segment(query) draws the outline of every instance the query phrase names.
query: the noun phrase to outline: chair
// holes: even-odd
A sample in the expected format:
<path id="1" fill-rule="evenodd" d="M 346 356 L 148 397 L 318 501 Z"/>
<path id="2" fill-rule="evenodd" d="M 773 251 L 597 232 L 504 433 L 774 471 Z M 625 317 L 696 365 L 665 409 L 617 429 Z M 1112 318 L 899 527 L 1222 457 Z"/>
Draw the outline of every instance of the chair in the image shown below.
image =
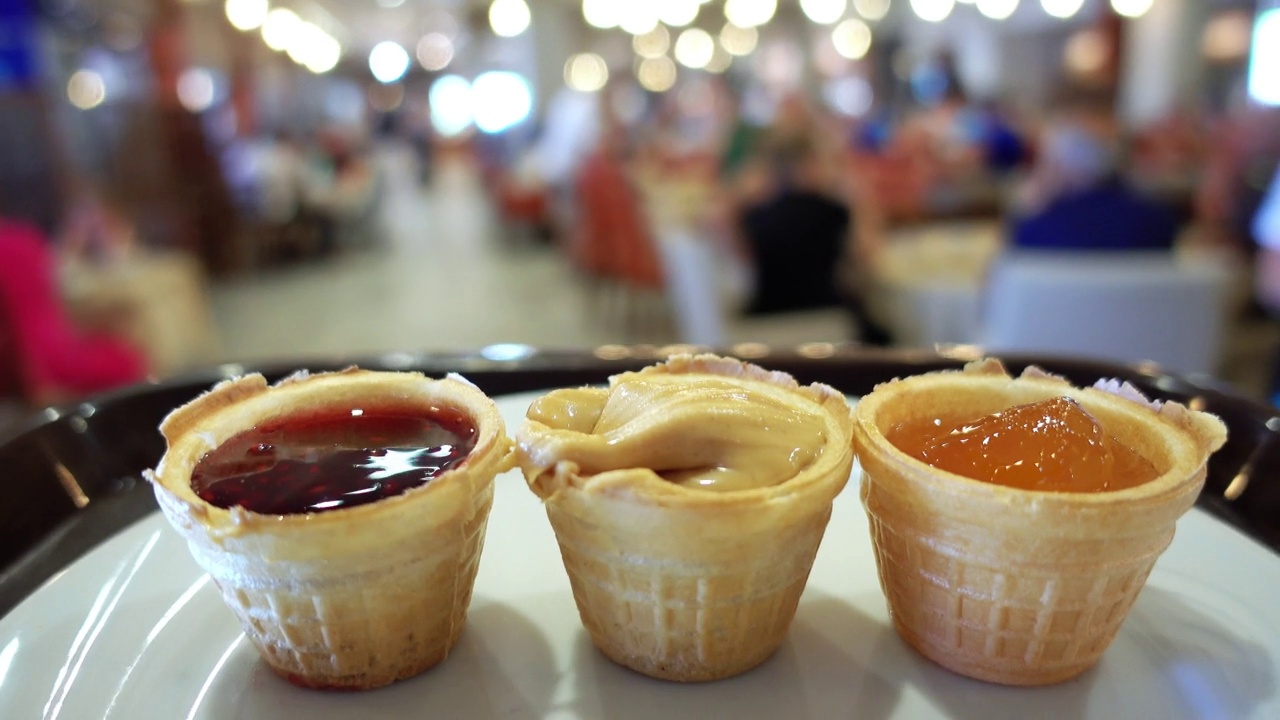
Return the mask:
<path id="1" fill-rule="evenodd" d="M 40 232 L 33 227 L 0 220 L 0 312 L 5 316 L 4 362 L 13 364 L 21 396 L 29 403 L 57 402 L 140 381 L 146 377 L 146 362 L 141 353 L 123 340 L 110 335 L 86 333 L 74 326 L 67 313 L 57 289 L 53 256 Z"/>
<path id="2" fill-rule="evenodd" d="M 1165 369 L 1181 373 L 1215 373 L 1224 342 L 1232 277 L 1227 265 L 1204 260 L 1181 259 L 1170 253 L 1048 253 L 1012 252 L 996 260 L 989 273 L 982 343 L 988 351 L 1054 353 L 1126 362 L 1154 361 Z"/>

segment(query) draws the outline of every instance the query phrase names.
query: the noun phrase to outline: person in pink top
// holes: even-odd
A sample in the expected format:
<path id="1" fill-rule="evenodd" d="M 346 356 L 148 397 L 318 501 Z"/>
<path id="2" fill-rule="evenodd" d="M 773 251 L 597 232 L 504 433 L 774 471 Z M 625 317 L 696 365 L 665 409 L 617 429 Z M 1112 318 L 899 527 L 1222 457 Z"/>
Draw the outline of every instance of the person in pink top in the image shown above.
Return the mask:
<path id="1" fill-rule="evenodd" d="M 34 403 L 59 402 L 138 382 L 146 377 L 147 365 L 141 352 L 122 339 L 105 334 L 87 333 L 76 327 L 67 313 L 58 290 L 53 253 L 43 234 L 31 225 L 0 218 L 0 342 L 24 398 Z"/>

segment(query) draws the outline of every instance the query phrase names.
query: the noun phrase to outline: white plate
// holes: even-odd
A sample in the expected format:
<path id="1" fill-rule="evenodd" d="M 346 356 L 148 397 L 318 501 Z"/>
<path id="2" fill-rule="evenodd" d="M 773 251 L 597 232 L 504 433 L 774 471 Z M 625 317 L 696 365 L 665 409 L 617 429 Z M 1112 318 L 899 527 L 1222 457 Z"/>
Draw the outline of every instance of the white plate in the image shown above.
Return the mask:
<path id="1" fill-rule="evenodd" d="M 800 717 L 926 718 L 931 717 L 1280 718 L 1276 676 L 1280 649 L 1280 558 L 1198 509 L 1187 514 L 1117 639 L 1096 667 L 1074 681 L 1046 688 L 1014 689 L 969 680 L 930 664 L 905 645 L 891 629 L 874 568 L 866 522 L 853 481 L 839 497 L 789 637 L 772 659 L 744 676 L 705 685 L 681 685 L 651 680 L 612 664 L 595 651 L 581 627 L 552 533 L 537 500 L 516 472 L 500 477 L 467 630 L 446 663 L 416 678 L 370 693 L 340 693 L 300 690 L 280 680 L 263 666 L 180 539 L 157 514 L 136 523 L 71 566 L 0 621 L 0 718 L 211 718 L 452 718 L 767 718 Z M 504 416 L 513 427 L 523 415 L 531 394 L 498 399 Z"/>

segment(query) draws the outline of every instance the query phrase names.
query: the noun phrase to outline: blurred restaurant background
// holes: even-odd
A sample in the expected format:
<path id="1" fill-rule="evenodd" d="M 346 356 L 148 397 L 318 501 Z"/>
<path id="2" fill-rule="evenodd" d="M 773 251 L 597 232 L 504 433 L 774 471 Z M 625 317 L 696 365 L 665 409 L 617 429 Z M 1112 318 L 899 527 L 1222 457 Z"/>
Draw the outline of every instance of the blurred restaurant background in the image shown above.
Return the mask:
<path id="1" fill-rule="evenodd" d="M 845 342 L 875 347 L 1042 352 L 1140 362 L 1213 378 L 1259 400 L 1274 397 L 1280 330 L 1280 0 L 0 0 L 0 393 L 11 407 L 32 407 L 224 363 L 380 357 L 393 361 L 427 351 L 479 351 L 492 360 L 520 359 L 534 348 L 585 349 L 610 358 L 686 344 L 725 348 L 747 357 L 778 346 L 821 357 Z"/>

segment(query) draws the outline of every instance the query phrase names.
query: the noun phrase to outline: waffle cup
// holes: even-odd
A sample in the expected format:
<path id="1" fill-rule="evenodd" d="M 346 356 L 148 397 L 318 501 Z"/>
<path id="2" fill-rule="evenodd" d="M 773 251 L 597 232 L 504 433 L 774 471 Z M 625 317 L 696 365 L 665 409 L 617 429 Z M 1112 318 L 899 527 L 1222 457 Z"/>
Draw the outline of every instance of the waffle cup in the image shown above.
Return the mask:
<path id="1" fill-rule="evenodd" d="M 1032 368 L 1014 380 L 997 361 L 971 362 L 964 370 L 932 373 L 880 385 L 855 408 L 854 442 L 863 471 L 861 495 L 869 520 L 879 574 L 895 628 L 904 640 L 934 662 L 965 676 L 1008 685 L 1045 685 L 1070 679 L 1094 665 L 1114 638 L 1158 557 L 1173 539 L 1176 520 L 1192 506 L 1204 483 L 1208 456 L 1225 442 L 1225 427 L 1216 417 L 1172 403 L 1150 403 L 1130 386 L 1107 381 L 1085 390 Z M 975 480 L 938 470 L 896 449 L 883 434 L 901 423 L 932 417 L 983 416 L 1015 405 L 1063 396 L 1075 398 L 1116 438 L 1154 463 L 1159 477 L 1130 489 L 1093 493 L 1027 491 Z"/>
<path id="2" fill-rule="evenodd" d="M 575 433 L 529 420 L 518 435 L 519 459 L 531 489 L 542 498 L 558 543 L 581 619 L 594 644 L 612 661 L 653 678 L 680 681 L 711 681 L 742 673 L 765 661 L 785 639 L 831 512 L 832 501 L 848 480 L 852 467 L 851 418 L 844 395 L 825 385 L 798 386 L 791 377 L 732 360 L 707 356 L 675 356 L 667 363 L 640 371 L 680 376 L 695 384 L 705 374 L 732 378 L 745 389 L 781 399 L 804 412 L 818 413 L 824 418 L 825 448 L 815 461 L 791 479 L 771 487 L 715 493 L 669 483 L 648 468 L 624 468 L 586 475 L 576 463 L 559 459 L 565 443 L 573 443 Z M 715 432 L 715 420 L 708 415 L 698 432 Z"/>
<path id="3" fill-rule="evenodd" d="M 194 559 L 211 576 L 248 637 L 274 672 L 300 686 L 365 690 L 418 674 L 445 659 L 463 628 L 484 539 L 495 475 L 511 467 L 513 454 L 495 405 L 475 387 L 459 379 L 431 380 L 419 374 L 351 371 L 292 377 L 270 388 L 259 374 L 228 381 L 170 414 L 160 426 L 169 448 L 150 479 L 164 515 L 187 542 Z M 365 407 L 383 402 L 398 407 L 450 407 L 464 412 L 477 424 L 477 444 L 465 461 L 421 486 L 374 503 L 313 514 L 263 515 L 237 507 L 226 510 L 203 501 L 191 489 L 191 471 L 203 455 L 235 434 L 281 416 L 328 407 Z"/>

